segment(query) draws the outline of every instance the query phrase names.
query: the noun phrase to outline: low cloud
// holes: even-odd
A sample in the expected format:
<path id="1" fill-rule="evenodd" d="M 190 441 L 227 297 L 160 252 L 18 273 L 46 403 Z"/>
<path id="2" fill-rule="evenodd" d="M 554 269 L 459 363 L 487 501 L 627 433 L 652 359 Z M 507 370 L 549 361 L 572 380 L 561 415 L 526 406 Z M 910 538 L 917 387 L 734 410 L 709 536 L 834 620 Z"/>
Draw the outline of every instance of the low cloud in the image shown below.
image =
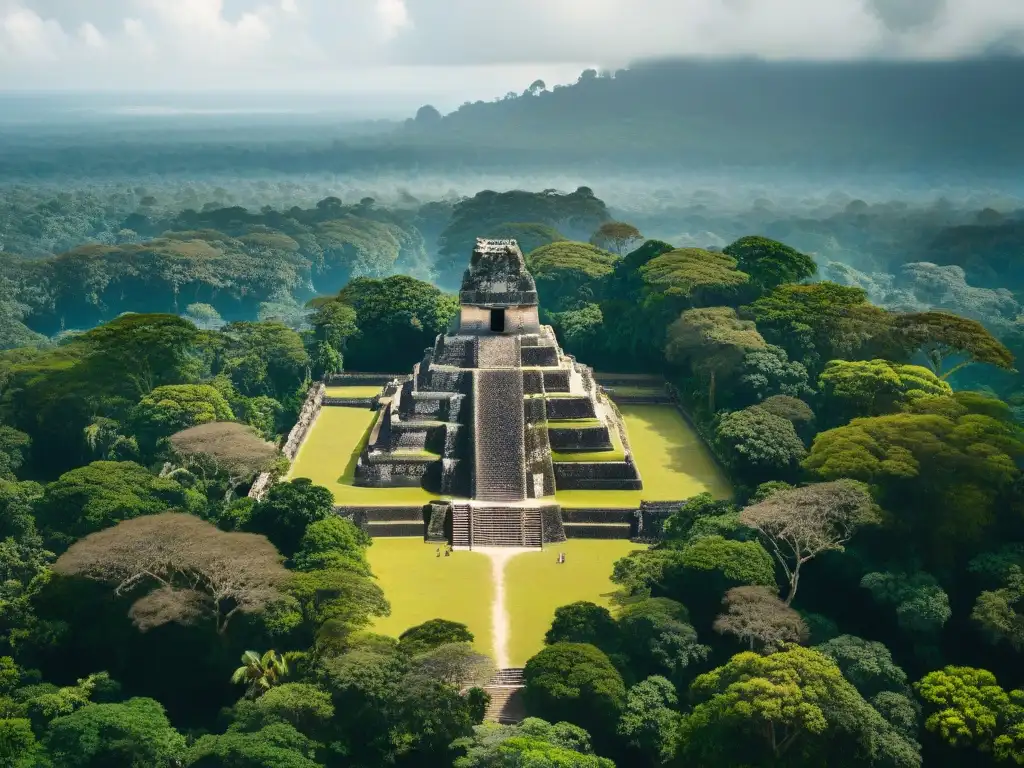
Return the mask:
<path id="1" fill-rule="evenodd" d="M 525 86 L 535 75 L 554 82 L 570 78 L 585 66 L 618 67 L 643 56 L 757 56 L 774 59 L 835 59 L 880 57 L 957 58 L 993 52 L 1024 52 L 1024 0 L 88 0 L 0 0 L 0 88 L 252 89 L 345 90 L 362 87 L 422 89 L 429 86 L 478 98 Z"/>

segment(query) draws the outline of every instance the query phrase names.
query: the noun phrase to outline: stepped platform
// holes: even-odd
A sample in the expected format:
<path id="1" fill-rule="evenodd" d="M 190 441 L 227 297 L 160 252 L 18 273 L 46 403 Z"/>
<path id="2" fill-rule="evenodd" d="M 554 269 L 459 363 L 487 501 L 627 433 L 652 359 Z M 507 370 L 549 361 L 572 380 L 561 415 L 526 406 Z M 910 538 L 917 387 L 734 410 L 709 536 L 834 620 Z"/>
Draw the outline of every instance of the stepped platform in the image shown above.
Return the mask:
<path id="1" fill-rule="evenodd" d="M 545 542 L 566 540 L 560 508 L 550 500 L 564 489 L 636 490 L 643 486 L 626 441 L 620 414 L 598 385 L 591 370 L 563 352 L 551 327 L 540 325 L 535 282 L 515 241 L 478 240 L 462 282 L 459 313 L 448 333 L 438 336 L 408 377 L 368 374 L 333 377 L 331 384 L 358 386 L 383 383 L 383 389 L 371 402 L 380 412 L 355 466 L 355 484 L 381 488 L 419 485 L 440 498 L 457 499 L 433 505 L 426 534 L 434 541 L 447 534 L 455 546 L 541 547 Z M 419 521 L 403 516 L 366 520 L 374 532 L 408 531 Z M 592 535 L 596 525 L 629 526 L 630 520 L 570 520 L 571 530 Z"/>
<path id="2" fill-rule="evenodd" d="M 507 668 L 498 671 L 494 678 L 485 685 L 484 689 L 491 698 L 484 719 L 488 722 L 494 722 L 502 724 L 515 724 L 521 722 L 526 716 L 526 712 L 522 697 L 522 691 L 525 686 L 522 668 Z"/>

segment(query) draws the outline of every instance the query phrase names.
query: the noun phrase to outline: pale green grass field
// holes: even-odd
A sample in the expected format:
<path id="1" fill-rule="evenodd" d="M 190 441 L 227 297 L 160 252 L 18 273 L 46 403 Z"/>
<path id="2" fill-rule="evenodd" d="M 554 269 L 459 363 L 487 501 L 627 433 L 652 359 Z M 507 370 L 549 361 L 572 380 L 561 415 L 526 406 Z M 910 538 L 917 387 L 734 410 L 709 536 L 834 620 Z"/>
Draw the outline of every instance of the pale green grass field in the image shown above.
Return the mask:
<path id="1" fill-rule="evenodd" d="M 609 580 L 615 561 L 642 547 L 625 540 L 596 540 L 572 539 L 562 543 L 549 545 L 544 550 L 516 555 L 506 564 L 505 577 L 506 603 L 510 618 L 509 661 L 512 666 L 521 666 L 543 647 L 544 635 L 550 627 L 557 607 L 579 601 L 588 601 L 609 607 L 611 595 L 618 588 Z M 566 552 L 566 561 L 563 565 L 556 562 L 558 552 Z"/>
<path id="2" fill-rule="evenodd" d="M 620 405 L 634 457 L 640 471 L 644 487 L 642 491 L 558 491 L 555 499 L 564 506 L 593 507 L 636 507 L 641 500 L 659 501 L 684 499 L 706 491 L 719 498 L 731 497 L 731 490 L 724 475 L 715 463 L 708 449 L 673 405 Z"/>
<path id="3" fill-rule="evenodd" d="M 331 386 L 325 387 L 325 395 L 329 397 L 350 398 L 371 398 L 381 393 L 383 388 L 382 386 L 366 385 L 359 385 L 357 386 Z"/>
<path id="4" fill-rule="evenodd" d="M 391 605 L 391 616 L 377 620 L 373 628 L 377 632 L 397 637 L 405 630 L 436 617 L 466 624 L 475 637 L 474 645 L 479 652 L 493 656 L 492 623 L 492 603 L 494 596 L 491 560 L 485 555 L 473 552 L 457 551 L 450 557 L 436 557 L 437 545 L 423 542 L 421 538 L 376 538 L 367 552 L 370 565 Z"/>
<path id="5" fill-rule="evenodd" d="M 372 630 L 396 637 L 408 628 L 433 618 L 441 618 L 466 624 L 475 637 L 474 646 L 481 652 L 494 656 L 492 632 L 492 603 L 494 596 L 491 560 L 477 552 L 458 551 L 448 558 L 435 556 L 437 544 L 428 544 L 417 538 L 377 538 L 368 551 L 369 563 L 392 607 L 392 615 L 376 621 Z M 575 540 L 549 546 L 543 551 L 518 554 L 507 563 L 505 573 L 506 606 L 509 616 L 509 662 L 514 666 L 521 666 L 540 649 L 557 607 L 582 600 L 608 606 L 615 587 L 610 580 L 614 561 L 641 547 L 629 541 Z M 556 561 L 559 551 L 566 551 L 566 563 L 559 565 Z"/>
<path id="6" fill-rule="evenodd" d="M 315 483 L 331 489 L 338 504 L 377 506 L 424 504 L 438 497 L 421 488 L 375 488 L 357 487 L 353 485 L 356 462 L 378 413 L 367 408 L 339 407 L 323 407 L 293 463 L 288 475 L 289 479 L 307 477 Z"/>

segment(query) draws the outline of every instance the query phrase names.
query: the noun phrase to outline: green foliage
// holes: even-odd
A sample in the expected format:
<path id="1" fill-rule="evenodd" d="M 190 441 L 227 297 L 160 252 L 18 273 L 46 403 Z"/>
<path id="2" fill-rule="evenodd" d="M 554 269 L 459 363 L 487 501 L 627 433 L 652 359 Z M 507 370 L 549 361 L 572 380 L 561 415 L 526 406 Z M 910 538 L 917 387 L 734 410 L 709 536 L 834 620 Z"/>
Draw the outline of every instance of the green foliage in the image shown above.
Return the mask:
<path id="1" fill-rule="evenodd" d="M 515 768 L 526 765 L 536 768 L 614 768 L 612 761 L 592 754 L 589 733 L 568 722 L 550 723 L 537 717 L 529 717 L 516 725 L 502 725 L 487 723 L 474 728 L 473 736 L 456 740 L 452 746 L 466 753 L 454 761 L 455 768 Z"/>
<path id="2" fill-rule="evenodd" d="M 614 251 L 620 255 L 630 247 L 643 239 L 641 232 L 634 226 L 626 222 L 614 221 L 608 221 L 601 224 L 590 238 L 590 243 L 601 248 Z"/>
<path id="3" fill-rule="evenodd" d="M 707 659 L 711 650 L 708 646 L 699 643 L 696 631 L 689 623 L 688 610 L 677 601 L 662 597 L 646 599 L 626 605 L 618 618 L 619 644 L 632 679 L 640 679 L 653 675 L 664 675 L 678 685 L 692 677 L 693 669 Z"/>
<path id="4" fill-rule="evenodd" d="M 302 571 L 337 568 L 350 570 L 369 576 L 369 566 L 366 560 L 366 550 L 372 543 L 371 537 L 362 529 L 350 521 L 335 515 L 331 515 L 308 524 L 299 543 L 299 548 L 292 559 L 295 569 Z"/>
<path id="5" fill-rule="evenodd" d="M 569 241 L 559 241 L 538 248 L 530 253 L 527 264 L 536 281 L 541 304 L 545 309 L 555 312 L 575 307 L 579 303 L 595 297 L 600 293 L 599 281 L 611 273 L 619 256 L 589 244 Z"/>
<path id="6" fill-rule="evenodd" d="M 726 579 L 737 584 L 748 584 L 771 585 L 775 584 L 774 569 L 771 558 L 761 545 L 756 542 L 745 542 L 728 540 L 720 537 L 709 536 L 699 538 L 686 546 L 682 551 L 682 564 L 687 568 L 695 571 L 718 572 Z"/>
<path id="7" fill-rule="evenodd" d="M 355 309 L 360 333 L 347 342 L 348 367 L 358 370 L 404 370 L 411 367 L 420 357 L 424 348 L 430 345 L 438 333 L 445 331 L 457 311 L 458 303 L 456 297 L 444 294 L 433 285 L 405 276 L 399 275 L 384 279 L 358 278 L 350 282 L 337 296 L 337 300 Z M 380 339 L 388 339 L 390 344 L 382 345 Z"/>
<path id="8" fill-rule="evenodd" d="M 723 253 L 736 259 L 738 269 L 750 275 L 752 281 L 764 290 L 771 290 L 785 283 L 798 283 L 814 275 L 817 270 L 817 266 L 812 258 L 780 242 L 762 236 L 746 236 L 732 243 L 723 249 Z"/>
<path id="9" fill-rule="evenodd" d="M 763 403 L 773 397 L 802 397 L 811 393 L 806 366 L 799 362 L 789 360 L 787 353 L 782 347 L 768 344 L 761 348 L 750 350 L 744 356 L 738 372 L 738 379 L 735 386 L 737 400 L 744 404 Z"/>
<path id="10" fill-rule="evenodd" d="M 719 419 L 715 430 L 716 438 L 722 446 L 731 464 L 737 472 L 755 482 L 790 477 L 807 452 L 792 422 L 757 406 L 752 406 L 742 410 L 726 413 Z"/>
<path id="11" fill-rule="evenodd" d="M 132 428 L 141 445 L 151 451 L 161 439 L 189 427 L 214 421 L 229 421 L 233 419 L 233 413 L 227 401 L 217 389 L 209 385 L 184 384 L 159 386 L 143 397 L 135 407 L 131 415 Z"/>
<path id="12" fill-rule="evenodd" d="M 284 403 L 292 396 L 298 386 L 308 375 L 310 360 L 300 335 L 292 329 L 278 322 L 233 322 L 224 327 L 217 339 L 218 372 L 227 374 L 239 392 L 248 397 L 267 396 Z"/>
<path id="13" fill-rule="evenodd" d="M 911 574 L 887 572 L 870 572 L 861 579 L 861 586 L 869 590 L 876 601 L 894 607 L 900 626 L 908 631 L 928 634 L 937 633 L 952 615 L 947 594 L 929 573 L 917 572 Z"/>
<path id="14" fill-rule="evenodd" d="M 399 646 L 411 655 L 418 655 L 450 643 L 473 643 L 474 635 L 469 631 L 465 624 L 442 619 L 432 619 L 406 630 L 399 636 Z"/>
<path id="15" fill-rule="evenodd" d="M 242 656 L 242 665 L 235 670 L 231 677 L 231 683 L 247 685 L 246 696 L 251 699 L 256 699 L 268 691 L 290 672 L 285 659 L 277 654 L 274 650 L 269 650 L 262 655 L 250 650 L 245 652 Z"/>
<path id="16" fill-rule="evenodd" d="M 711 297 L 725 297 L 748 282 L 749 275 L 737 269 L 737 261 L 730 256 L 695 248 L 681 248 L 655 257 L 640 267 L 639 271 L 647 288 L 647 300 L 649 304 L 668 299 L 678 306 L 680 301 L 691 306 L 705 304 Z"/>
<path id="17" fill-rule="evenodd" d="M 150 314 L 127 314 L 83 334 L 75 341 L 87 350 L 87 368 L 90 376 L 104 383 L 104 388 L 114 393 L 133 398 L 147 394 L 160 385 L 180 383 L 193 375 L 192 362 L 188 354 L 199 333 L 192 323 L 174 315 Z"/>
<path id="18" fill-rule="evenodd" d="M 936 311 L 897 315 L 894 322 L 894 335 L 898 343 L 909 351 L 922 353 L 935 374 L 945 380 L 958 370 L 972 363 L 984 363 L 1011 371 L 1014 361 L 1013 354 L 978 321 L 947 312 Z M 963 358 L 958 363 L 947 369 L 946 364 L 950 359 L 957 357 Z"/>
<path id="19" fill-rule="evenodd" d="M 50 723 L 44 742 L 48 750 L 59 765 L 71 768 L 90 768 L 118 764 L 156 766 L 174 766 L 185 748 L 185 739 L 170 724 L 161 705 L 150 698 L 133 698 L 123 703 L 89 704 L 69 715 L 59 717 Z"/>
<path id="20" fill-rule="evenodd" d="M 31 439 L 27 434 L 5 425 L 0 425 L 0 480 L 16 480 L 16 471 L 22 467 L 31 444 Z"/>
<path id="21" fill-rule="evenodd" d="M 598 736 L 599 741 L 605 742 L 608 734 L 613 731 L 625 703 L 626 693 L 622 678 L 605 654 L 593 645 L 573 643 L 558 643 L 546 647 L 528 661 L 524 671 L 525 680 L 524 701 L 530 714 L 555 722 L 563 720 L 577 725 Z"/>
<path id="22" fill-rule="evenodd" d="M 1019 565 L 1010 565 L 1006 570 L 1004 586 L 999 589 L 981 592 L 976 599 L 971 615 L 972 620 L 980 626 L 991 642 L 1007 641 L 1015 650 L 1024 647 L 1024 614 L 1020 609 L 1024 595 L 1024 573 Z"/>
<path id="23" fill-rule="evenodd" d="M 851 635 L 841 635 L 815 647 L 816 650 L 832 659 L 839 667 L 846 679 L 867 699 L 871 699 L 881 692 L 905 693 L 908 689 L 908 679 L 906 673 L 894 662 L 890 650 L 881 643 L 867 640 Z"/>
<path id="24" fill-rule="evenodd" d="M 615 653 L 619 644 L 619 628 L 607 608 L 585 601 L 579 601 L 556 608 L 552 624 L 545 635 L 545 644 L 550 645 L 558 643 L 578 643 L 591 644 L 610 655 Z"/>
<path id="25" fill-rule="evenodd" d="M 254 506 L 247 520 L 243 525 L 243 530 L 265 535 L 285 557 L 290 557 L 298 551 L 308 526 L 313 523 L 324 520 L 333 514 L 334 499 L 329 489 L 315 485 L 307 478 L 298 478 L 289 482 L 276 483 L 261 501 Z"/>
<path id="26" fill-rule="evenodd" d="M 212 768 L 223 766 L 234 768 L 264 768 L 271 765 L 277 768 L 322 768 L 322 764 L 316 761 L 316 744 L 287 723 L 275 723 L 255 732 L 230 731 L 221 735 L 203 735 L 185 753 L 183 765 L 189 768 Z"/>
<path id="27" fill-rule="evenodd" d="M 256 732 L 269 725 L 285 723 L 308 735 L 319 735 L 327 731 L 335 714 L 335 709 L 329 694 L 311 683 L 287 682 L 275 685 L 266 690 L 259 697 L 242 699 L 235 705 L 231 729 L 249 732 Z"/>
<path id="28" fill-rule="evenodd" d="M 1007 692 L 997 684 L 996 678 L 990 671 L 966 667 L 948 666 L 926 675 L 914 686 L 925 707 L 925 728 L 950 746 L 960 748 L 971 748 L 1019 763 L 1024 756 L 1020 746 L 1020 730 L 1024 717 L 1024 694 L 1020 691 Z"/>
<path id="29" fill-rule="evenodd" d="M 946 382 L 939 379 L 929 370 L 920 366 L 904 365 L 880 359 L 853 362 L 834 360 L 828 363 L 818 379 L 830 423 L 838 424 L 857 417 L 876 416 L 897 412 L 918 398 L 951 396 L 952 390 Z"/>
<path id="30" fill-rule="evenodd" d="M 31 727 L 31 722 L 24 718 L 0 718 L 0 761 L 4 765 L 13 768 L 32 768 L 40 764 L 35 761 L 38 756 L 38 743 Z"/>
<path id="31" fill-rule="evenodd" d="M 730 765 L 809 763 L 820 764 L 880 764 L 910 768 L 922 764 L 917 746 L 883 719 L 843 677 L 838 667 L 827 657 L 811 649 L 793 647 L 765 656 L 750 652 L 735 655 L 727 664 L 697 678 L 690 688 L 695 707 L 683 718 L 681 758 L 701 764 Z"/>
<path id="32" fill-rule="evenodd" d="M 791 358 L 803 362 L 810 370 L 817 371 L 822 362 L 834 359 L 851 359 L 871 340 L 888 332 L 891 320 L 886 312 L 870 304 L 863 289 L 824 281 L 811 284 L 784 284 L 753 302 L 745 311 L 757 324 L 758 328 L 771 343 L 783 347 Z"/>
<path id="33" fill-rule="evenodd" d="M 121 521 L 163 512 L 170 508 L 185 509 L 188 505 L 184 488 L 173 480 L 155 476 L 143 467 L 132 462 L 98 461 L 68 472 L 47 486 L 35 509 L 36 519 L 40 526 L 58 541 L 67 543 L 116 524 Z"/>
<path id="34" fill-rule="evenodd" d="M 883 505 L 892 515 L 889 525 L 912 535 L 912 542 L 935 554 L 978 541 L 993 523 L 993 507 L 1001 491 L 1017 478 L 1016 458 L 1024 453 L 1024 447 L 1013 427 L 986 416 L 968 414 L 952 417 L 938 415 L 905 413 L 861 419 L 817 435 L 803 467 L 824 479 L 855 478 L 874 485 Z"/>
<path id="35" fill-rule="evenodd" d="M 664 677 L 652 676 L 632 687 L 627 692 L 626 705 L 617 727 L 617 732 L 624 740 L 628 748 L 642 756 L 649 764 L 658 765 L 670 762 L 675 755 L 679 733 L 678 699 L 673 685 Z"/>

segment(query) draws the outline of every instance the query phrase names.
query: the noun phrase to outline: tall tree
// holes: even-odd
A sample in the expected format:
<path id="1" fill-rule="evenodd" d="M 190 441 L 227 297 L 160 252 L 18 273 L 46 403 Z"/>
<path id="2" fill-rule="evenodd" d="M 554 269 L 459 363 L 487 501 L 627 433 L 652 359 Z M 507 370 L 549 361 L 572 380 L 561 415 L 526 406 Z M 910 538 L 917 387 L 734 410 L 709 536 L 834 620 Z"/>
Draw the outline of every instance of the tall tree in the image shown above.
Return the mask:
<path id="1" fill-rule="evenodd" d="M 945 380 L 964 367 L 974 363 L 984 363 L 1008 370 L 1013 370 L 1014 360 L 1012 353 L 978 321 L 947 312 L 929 311 L 896 315 L 894 319 L 893 334 L 899 343 L 909 351 L 922 353 L 934 373 Z M 948 360 L 959 357 L 963 359 L 947 368 Z"/>
<path id="2" fill-rule="evenodd" d="M 672 363 L 689 366 L 699 376 L 707 381 L 709 412 L 714 413 L 717 376 L 730 374 L 741 365 L 749 352 L 765 348 L 765 342 L 752 322 L 739 319 L 734 309 L 727 307 L 713 307 L 687 310 L 669 327 L 665 352 L 666 358 Z"/>
<path id="3" fill-rule="evenodd" d="M 761 236 L 745 236 L 723 248 L 724 253 L 736 259 L 738 269 L 750 275 L 752 281 L 764 291 L 769 291 L 784 283 L 798 283 L 814 275 L 817 270 L 817 266 L 812 258 L 783 243 Z"/>
<path id="4" fill-rule="evenodd" d="M 289 674 L 289 669 L 286 659 L 279 655 L 273 650 L 269 650 L 262 655 L 250 650 L 245 652 L 242 656 L 242 665 L 235 670 L 231 678 L 231 682 L 237 684 L 247 684 L 246 697 L 252 699 L 258 698 L 269 690 Z"/>
<path id="5" fill-rule="evenodd" d="M 226 533 L 192 515 L 167 513 L 129 520 L 80 540 L 59 558 L 52 568 L 59 574 L 81 577 L 113 585 L 117 595 L 145 593 L 133 603 L 130 613 L 136 626 L 143 631 L 172 622 L 186 625 L 208 620 L 220 636 L 226 632 L 232 619 L 239 614 L 260 612 L 283 596 L 281 589 L 288 577 L 277 551 L 264 537 L 245 533 Z"/>
<path id="6" fill-rule="evenodd" d="M 740 514 L 740 522 L 760 533 L 786 575 L 790 587 L 784 603 L 790 606 L 796 594 L 802 566 L 823 552 L 844 550 L 845 544 L 861 526 L 881 523 L 881 514 L 865 484 L 852 480 L 838 480 L 828 483 L 822 483 L 778 491 L 756 504 L 746 507 Z"/>
<path id="7" fill-rule="evenodd" d="M 794 646 L 766 656 L 748 651 L 734 656 L 727 664 L 697 678 L 690 689 L 694 707 L 684 718 L 681 734 L 681 757 L 697 764 L 734 765 L 781 765 L 795 760 L 820 764 L 872 764 L 916 768 L 922 764 L 917 746 L 889 724 L 859 694 L 830 659 L 813 650 Z"/>
<path id="8" fill-rule="evenodd" d="M 758 586 L 743 586 L 730 589 L 722 600 L 727 610 L 714 621 L 713 629 L 722 634 L 730 634 L 749 644 L 750 650 L 755 650 L 756 644 L 760 645 L 759 649 L 769 653 L 779 650 L 786 642 L 800 643 L 806 641 L 809 634 L 807 626 L 800 614 L 779 599 L 774 589 Z"/>
<path id="9" fill-rule="evenodd" d="M 643 240 L 643 234 L 634 226 L 625 222 L 609 221 L 601 224 L 590 238 L 591 244 L 603 249 L 612 250 L 621 256 L 623 253 Z"/>
<path id="10" fill-rule="evenodd" d="M 185 382 L 195 375 L 194 363 L 188 354 L 199 332 L 192 323 L 175 315 L 155 314 L 126 314 L 106 324 L 93 329 L 77 338 L 76 343 L 88 349 L 87 368 L 93 379 L 104 382 L 107 389 L 134 399 L 150 392 L 159 385 Z"/>

